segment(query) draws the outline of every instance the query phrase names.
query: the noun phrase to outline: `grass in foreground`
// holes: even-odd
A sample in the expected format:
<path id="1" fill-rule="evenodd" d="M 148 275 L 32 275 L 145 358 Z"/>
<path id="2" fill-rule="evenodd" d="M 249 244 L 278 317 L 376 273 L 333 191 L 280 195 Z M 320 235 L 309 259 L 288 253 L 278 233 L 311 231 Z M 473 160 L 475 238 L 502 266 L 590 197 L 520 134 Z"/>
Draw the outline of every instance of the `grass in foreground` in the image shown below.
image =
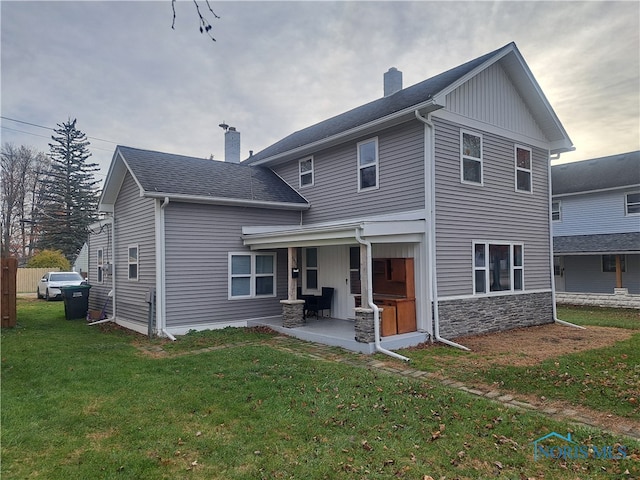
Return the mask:
<path id="1" fill-rule="evenodd" d="M 265 334 L 263 344 L 242 345 L 241 330 L 213 332 L 189 338 L 195 350 L 232 340 L 237 346 L 194 355 L 159 358 L 147 357 L 132 345 L 144 342 L 141 337 L 117 330 L 102 331 L 78 321 L 65 321 L 61 304 L 19 300 L 19 327 L 2 332 L 2 478 L 100 479 L 242 479 L 271 478 L 328 479 L 441 478 L 627 478 L 638 475 L 639 443 L 617 438 L 592 430 L 578 429 L 530 413 L 512 409 L 430 383 L 419 382 L 348 365 L 314 360 L 272 348 Z M 620 443 L 627 447 L 625 460 L 533 460 L 533 441 L 553 430 L 563 435 L 571 430 L 574 440 L 599 446 Z"/>
<path id="2" fill-rule="evenodd" d="M 609 413 L 640 421 L 640 333 L 636 333 L 629 340 L 618 342 L 610 347 L 590 350 L 549 359 L 535 366 L 507 366 L 493 365 L 479 367 L 470 362 L 459 361 L 479 354 L 462 352 L 442 345 L 422 350 L 412 350 L 406 353 L 412 360 L 415 367 L 430 371 L 437 371 L 445 367 L 448 376 L 461 381 L 478 381 L 489 385 L 493 384 L 517 393 L 534 394 L 551 399 L 567 401 L 576 405 L 583 405 L 598 411 Z M 640 319 L 637 311 L 620 309 L 572 307 L 558 308 L 558 316 L 566 321 L 580 325 L 601 326 L 640 330 Z"/>

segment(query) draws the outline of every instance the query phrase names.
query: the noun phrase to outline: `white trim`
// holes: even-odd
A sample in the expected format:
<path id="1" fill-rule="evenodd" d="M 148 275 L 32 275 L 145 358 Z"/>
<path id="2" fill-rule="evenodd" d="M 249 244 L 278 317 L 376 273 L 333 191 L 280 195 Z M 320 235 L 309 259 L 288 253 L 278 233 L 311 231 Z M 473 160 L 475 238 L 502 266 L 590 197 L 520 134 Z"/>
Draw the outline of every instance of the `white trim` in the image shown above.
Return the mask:
<path id="1" fill-rule="evenodd" d="M 314 156 L 312 155 L 301 159 L 298 162 L 299 184 L 299 188 L 304 188 L 314 186 L 315 182 L 314 160 Z M 307 162 L 311 162 L 311 169 L 307 171 L 303 172 L 302 169 L 302 165 Z M 302 180 L 303 176 L 308 176 L 306 175 L 311 175 L 311 182 L 309 183 L 303 184 Z"/>
<path id="2" fill-rule="evenodd" d="M 357 192 L 363 192 L 370 191 L 379 189 L 379 184 L 380 156 L 378 138 L 377 136 L 358 142 L 357 145 Z M 373 143 L 375 148 L 375 162 L 362 165 L 361 163 L 361 152 L 360 147 L 366 144 Z M 363 169 L 375 167 L 375 185 L 366 187 L 361 187 L 361 173 Z"/>
<path id="3" fill-rule="evenodd" d="M 274 252 L 266 252 L 245 251 L 241 252 L 228 252 L 228 300 L 242 300 L 251 299 L 272 298 L 277 296 L 277 254 Z M 236 274 L 232 274 L 232 259 L 234 256 L 243 257 L 250 257 L 250 273 Z M 256 295 L 256 279 L 260 277 L 273 277 L 273 293 L 266 295 Z M 232 295 L 232 278 L 249 278 L 249 295 Z M 268 256 L 272 258 L 273 271 L 268 274 L 256 273 L 256 258 L 259 256 Z"/>
<path id="4" fill-rule="evenodd" d="M 461 128 L 459 138 L 460 168 L 460 183 L 479 186 L 484 186 L 484 176 L 483 153 L 483 134 Z M 479 163 L 480 167 L 480 182 L 476 182 L 469 180 L 465 180 L 464 175 L 464 163 L 465 159 Z M 480 139 L 480 157 L 465 154 L 463 150 L 464 142 L 464 135 L 474 136 Z"/>
<path id="5" fill-rule="evenodd" d="M 97 248 L 96 251 L 96 283 L 103 284 L 104 282 L 104 248 Z"/>
<path id="6" fill-rule="evenodd" d="M 568 193 L 553 194 L 553 198 L 560 197 L 564 197 L 580 195 L 586 195 L 596 193 L 611 192 L 609 191 L 621 190 L 634 189 L 640 187 L 640 184 L 635 184 L 633 185 L 619 186 L 600 189 L 585 191 L 568 192 Z"/>
<path id="7" fill-rule="evenodd" d="M 531 148 L 520 144 L 514 144 L 514 188 L 516 192 L 531 194 L 533 194 L 533 152 Z M 522 171 L 529 174 L 529 189 L 522 190 L 518 188 L 518 172 Z M 529 152 L 529 169 L 518 166 L 518 149 Z"/>
<path id="8" fill-rule="evenodd" d="M 218 197 L 198 196 L 156 192 L 144 192 L 140 197 L 159 199 L 168 198 L 175 202 L 197 203 L 211 205 L 236 206 L 254 206 L 260 208 L 268 208 L 286 210 L 308 210 L 311 206 L 307 203 L 274 202 L 266 201 L 226 198 Z"/>
<path id="9" fill-rule="evenodd" d="M 624 206 L 625 216 L 638 216 L 640 215 L 640 211 L 636 213 L 629 213 L 628 210 L 629 203 L 628 196 L 631 195 L 640 195 L 640 191 L 628 191 L 630 192 L 625 192 L 624 197 Z M 640 202 L 631 202 L 635 205 L 636 204 L 640 204 Z"/>

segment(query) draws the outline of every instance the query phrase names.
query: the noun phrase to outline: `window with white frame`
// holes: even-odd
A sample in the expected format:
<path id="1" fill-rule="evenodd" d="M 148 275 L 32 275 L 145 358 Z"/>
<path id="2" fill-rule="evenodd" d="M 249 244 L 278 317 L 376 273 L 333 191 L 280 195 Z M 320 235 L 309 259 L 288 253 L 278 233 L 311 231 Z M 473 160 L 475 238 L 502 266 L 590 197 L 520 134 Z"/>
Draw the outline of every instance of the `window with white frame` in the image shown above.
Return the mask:
<path id="1" fill-rule="evenodd" d="M 103 283 L 104 267 L 104 254 L 103 249 L 97 249 L 96 254 L 96 275 L 97 283 Z"/>
<path id="2" fill-rule="evenodd" d="M 552 220 L 555 221 L 561 221 L 562 218 L 561 213 L 561 201 L 553 201 L 552 204 Z"/>
<path id="3" fill-rule="evenodd" d="M 306 186 L 310 186 L 314 185 L 314 172 L 313 157 L 310 157 L 299 161 L 299 185 L 301 188 Z"/>
<path id="4" fill-rule="evenodd" d="M 631 193 L 625 193 L 625 215 L 640 215 L 640 192 L 635 192 Z"/>
<path id="5" fill-rule="evenodd" d="M 274 253 L 262 253 L 253 252 L 249 253 L 229 253 L 229 293 L 229 299 L 244 298 L 272 297 L 276 295 L 276 258 Z"/>
<path id="6" fill-rule="evenodd" d="M 483 179 L 482 141 L 482 136 L 471 132 L 461 131 L 460 149 L 461 151 L 461 181 L 465 183 L 483 184 Z"/>
<path id="7" fill-rule="evenodd" d="M 528 192 L 532 192 L 532 153 L 531 149 L 521 146 L 515 145 L 515 185 L 516 191 Z"/>
<path id="8" fill-rule="evenodd" d="M 474 294 L 485 294 L 494 292 L 515 291 L 520 291 L 524 289 L 523 245 L 519 243 L 481 242 L 473 242 L 474 284 L 473 288 Z"/>
<path id="9" fill-rule="evenodd" d="M 304 248 L 304 255 L 303 263 L 304 267 L 304 286 L 306 291 L 314 291 L 318 290 L 318 252 L 317 248 Z"/>
<path id="10" fill-rule="evenodd" d="M 358 171 L 358 191 L 362 191 L 372 189 L 377 189 L 379 182 L 379 168 L 378 139 L 376 138 L 357 143 Z"/>
<path id="11" fill-rule="evenodd" d="M 138 245 L 128 246 L 128 279 L 137 281 L 139 276 L 139 252 Z"/>

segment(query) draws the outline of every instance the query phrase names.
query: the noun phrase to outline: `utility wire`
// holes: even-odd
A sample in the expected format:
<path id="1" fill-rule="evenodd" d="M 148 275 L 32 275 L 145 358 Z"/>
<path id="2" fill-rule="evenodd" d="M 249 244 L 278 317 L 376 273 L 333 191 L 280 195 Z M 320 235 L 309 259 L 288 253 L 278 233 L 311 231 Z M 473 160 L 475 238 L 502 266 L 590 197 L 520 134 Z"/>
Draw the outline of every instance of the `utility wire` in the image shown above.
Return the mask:
<path id="1" fill-rule="evenodd" d="M 44 126 L 33 123 L 20 120 L 11 118 L 10 117 L 0 116 L 0 118 L 11 121 L 44 129 L 53 131 L 55 129 L 51 127 Z M 108 140 L 101 139 L 96 137 L 87 136 L 88 139 L 96 140 L 117 145 L 119 143 Z M 9 128 L 7 127 L 1 127 L 4 128 Z M 27 132 L 21 132 L 24 133 L 29 133 Z M 38 136 L 40 135 L 32 134 Z"/>

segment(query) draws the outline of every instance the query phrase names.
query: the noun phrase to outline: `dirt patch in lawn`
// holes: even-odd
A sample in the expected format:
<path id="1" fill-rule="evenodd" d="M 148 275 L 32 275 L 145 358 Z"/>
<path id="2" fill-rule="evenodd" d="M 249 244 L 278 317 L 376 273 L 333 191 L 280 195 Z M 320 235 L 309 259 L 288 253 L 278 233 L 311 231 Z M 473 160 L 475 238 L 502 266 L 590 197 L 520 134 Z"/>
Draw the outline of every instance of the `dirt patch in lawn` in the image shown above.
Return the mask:
<path id="1" fill-rule="evenodd" d="M 475 354 L 472 362 L 519 366 L 530 366 L 538 364 L 547 359 L 567 354 L 610 346 L 617 342 L 629 339 L 636 331 L 618 328 L 591 326 L 583 330 L 558 324 L 550 324 L 539 326 L 522 328 L 503 332 L 455 338 L 456 342 L 469 348 Z"/>

